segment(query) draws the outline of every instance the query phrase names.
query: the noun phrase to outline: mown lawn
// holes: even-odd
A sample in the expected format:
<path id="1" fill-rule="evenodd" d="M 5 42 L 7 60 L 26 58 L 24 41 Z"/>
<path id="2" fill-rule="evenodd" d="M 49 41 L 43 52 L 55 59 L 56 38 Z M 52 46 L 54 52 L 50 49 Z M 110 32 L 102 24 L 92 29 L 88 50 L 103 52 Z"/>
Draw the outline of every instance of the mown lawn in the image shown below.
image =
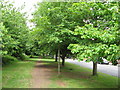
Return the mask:
<path id="1" fill-rule="evenodd" d="M 56 68 L 54 69 L 53 69 L 55 73 L 53 73 L 53 75 L 51 79 L 52 82 L 50 86 L 48 87 L 55 88 L 117 88 L 118 86 L 118 77 L 116 77 L 105 74 L 98 72 L 98 76 L 92 76 L 92 70 L 87 68 L 81 67 L 78 65 L 73 64 L 69 63 L 66 62 L 65 65 L 65 67 L 62 67 L 61 70 L 61 75 L 59 78 L 57 75 L 57 63 L 55 62 L 53 61 L 55 60 L 49 59 L 43 59 L 44 62 L 45 60 L 44 64 L 49 64 L 47 65 L 55 66 Z M 46 62 L 48 61 L 52 61 L 51 62 L 51 63 L 49 62 L 49 63 Z"/>
<path id="2" fill-rule="evenodd" d="M 32 76 L 31 73 L 33 69 L 33 67 L 35 63 L 36 62 L 22 61 L 17 61 L 19 62 L 15 62 L 11 64 L 4 66 L 3 65 L 2 72 L 2 88 L 29 88 L 31 84 L 31 80 Z"/>
<path id="3" fill-rule="evenodd" d="M 57 62 L 53 62 L 55 61 L 52 59 L 43 59 L 31 58 L 30 61 L 21 61 L 8 65 L 7 65 L 3 67 L 2 78 L 2 87 L 5 88 L 30 88 L 31 84 L 31 81 L 32 77 L 31 73 L 34 67 L 35 63 L 34 61 L 37 61 L 42 60 L 45 67 L 47 68 L 46 66 L 51 66 L 51 68 L 49 67 L 52 71 L 52 75 L 50 79 L 51 83 L 48 87 L 51 88 L 117 88 L 118 84 L 118 78 L 116 77 L 111 76 L 106 74 L 100 73 L 98 73 L 98 76 L 92 76 L 92 70 L 87 68 L 81 67 L 80 66 L 69 63 L 65 63 L 65 67 L 61 67 L 61 74 L 58 78 L 57 73 Z"/>

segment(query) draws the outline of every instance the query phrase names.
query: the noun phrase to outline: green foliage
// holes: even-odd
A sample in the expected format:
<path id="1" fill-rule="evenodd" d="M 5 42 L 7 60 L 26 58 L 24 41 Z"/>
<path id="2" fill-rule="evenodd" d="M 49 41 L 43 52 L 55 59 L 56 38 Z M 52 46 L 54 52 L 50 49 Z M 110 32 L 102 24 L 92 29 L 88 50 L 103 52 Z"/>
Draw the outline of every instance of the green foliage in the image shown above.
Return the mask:
<path id="1" fill-rule="evenodd" d="M 59 49 L 60 49 L 60 53 L 62 56 L 66 56 L 67 54 L 71 54 L 71 52 L 76 55 L 78 59 L 82 60 L 86 57 L 87 61 L 92 61 L 96 62 L 102 57 L 106 58 L 107 60 L 112 61 L 119 59 L 120 50 L 120 30 L 119 25 L 118 23 L 120 14 L 119 9 L 120 2 L 101 2 L 97 3 L 91 2 L 46 2 L 38 3 L 36 11 L 33 14 L 34 18 L 31 21 L 35 23 L 36 27 L 30 31 L 26 25 L 26 21 L 25 14 L 20 12 L 21 9 L 14 8 L 12 3 L 6 2 L 3 0 L 3 2 L 1 2 L 1 16 L 2 14 L 0 25 L 1 32 L 0 36 L 1 36 L 0 40 L 2 43 L 1 47 L 2 45 L 3 52 L 0 52 L 3 55 L 11 55 L 16 57 L 21 60 L 24 60 L 25 58 L 23 54 L 31 55 L 31 56 L 35 55 L 50 54 L 48 53 L 54 54 Z"/>
<path id="2" fill-rule="evenodd" d="M 42 59 L 53 59 L 53 56 L 49 55 L 45 56 L 42 56 Z"/>
<path id="3" fill-rule="evenodd" d="M 87 59 L 87 61 L 92 61 L 96 62 L 100 60 L 101 57 L 103 57 L 110 61 L 115 61 L 120 58 L 119 53 L 120 55 L 120 48 L 119 41 L 120 41 L 119 37 L 120 33 L 118 25 L 118 15 L 120 15 L 118 11 L 118 3 L 96 3 L 86 4 L 88 3 L 84 4 L 88 7 L 87 8 L 82 10 L 84 12 L 88 11 L 89 17 L 86 17 L 86 21 L 84 20 L 86 24 L 82 26 L 77 26 L 74 31 L 73 34 L 77 36 L 76 39 L 78 43 L 79 44 L 70 44 L 68 48 L 68 49 L 72 50 L 73 53 L 77 54 L 78 59 L 80 60 Z M 90 6 L 96 6 L 92 8 L 91 7 L 91 12 L 89 9 Z M 114 14 L 114 19 L 113 17 Z"/>
<path id="4" fill-rule="evenodd" d="M 72 2 L 66 3 L 68 2 L 41 2 L 43 3 L 39 3 L 37 7 L 38 8 L 34 14 L 34 19 L 31 21 L 35 22 L 36 26 L 35 31 L 37 33 L 36 38 L 39 42 L 39 43 L 43 48 L 40 49 L 44 51 L 43 52 L 51 53 L 55 53 L 58 48 L 60 49 L 62 55 L 63 55 L 62 51 L 63 52 L 65 51 L 64 55 L 65 54 L 69 52 L 69 50 L 67 50 L 67 46 L 71 43 L 74 42 L 73 38 L 74 38 L 72 34 L 71 34 L 75 24 L 72 20 L 71 16 L 70 15 L 71 12 L 70 12 L 69 8 L 72 4 Z M 67 14 L 68 13 L 70 14 Z"/>
<path id="5" fill-rule="evenodd" d="M 84 39 L 97 39 L 103 42 L 104 43 L 115 43 L 118 35 L 116 34 L 118 34 L 118 30 L 116 30 L 115 31 L 115 27 L 118 27 L 118 25 L 110 28 L 111 29 L 103 29 L 99 28 L 101 29 L 97 28 L 95 28 L 94 29 L 93 24 L 84 24 L 86 25 L 82 27 L 78 27 L 76 28 L 74 33 L 76 34 L 74 35 L 81 35 L 81 38 Z M 111 33 L 112 32 L 114 33 Z"/>
<path id="6" fill-rule="evenodd" d="M 3 25 L 3 23 L 0 23 L 0 31 L 1 29 L 0 38 L 0 47 L 2 48 L 6 46 L 3 44 L 6 44 L 2 42 L 3 37 L 5 41 L 6 39 L 8 43 L 8 41 L 5 34 L 7 33 L 7 31 Z M 7 54 L 7 51 L 0 51 L 0 55 L 4 55 Z"/>
<path id="7" fill-rule="evenodd" d="M 3 57 L 2 55 L 2 64 L 5 65 L 15 61 L 18 61 L 18 59 L 12 56 L 8 55 L 4 55 Z"/>
<path id="8" fill-rule="evenodd" d="M 118 22 L 119 15 L 120 15 L 118 7 L 119 7 L 119 3 L 115 2 L 101 2 L 97 3 L 91 2 L 42 2 L 37 5 L 37 9 L 38 8 L 34 14 L 34 19 L 31 21 L 35 22 L 36 26 L 35 31 L 33 32 L 37 33 L 36 38 L 41 46 L 41 47 L 44 46 L 43 51 L 49 50 L 47 52 L 53 51 L 54 53 L 59 47 L 61 50 L 61 52 L 67 53 L 67 47 L 75 54 L 76 54 L 78 59 L 82 60 L 86 57 L 87 61 L 92 61 L 97 62 L 102 56 L 110 61 L 112 61 L 118 59 L 119 59 L 119 55 L 120 51 L 119 52 L 120 44 L 119 46 L 120 38 L 120 34 Z"/>
<path id="9" fill-rule="evenodd" d="M 17 8 L 13 7 L 13 3 L 7 2 L 3 0 L 2 0 L 1 5 L 1 17 L 2 15 L 0 25 L 1 33 L 0 35 L 2 39 L 0 39 L 0 40 L 2 44 L 1 47 L 2 45 L 2 55 L 11 55 L 16 57 L 20 57 L 22 60 L 22 53 L 25 53 L 26 49 L 26 43 L 28 38 L 29 30 L 26 24 L 26 19 L 24 13 L 19 12 L 22 10 L 19 8 Z"/>
<path id="10" fill-rule="evenodd" d="M 17 57 L 19 60 L 25 60 L 29 59 L 29 55 L 28 57 L 27 55 L 23 53 L 21 54 Z"/>

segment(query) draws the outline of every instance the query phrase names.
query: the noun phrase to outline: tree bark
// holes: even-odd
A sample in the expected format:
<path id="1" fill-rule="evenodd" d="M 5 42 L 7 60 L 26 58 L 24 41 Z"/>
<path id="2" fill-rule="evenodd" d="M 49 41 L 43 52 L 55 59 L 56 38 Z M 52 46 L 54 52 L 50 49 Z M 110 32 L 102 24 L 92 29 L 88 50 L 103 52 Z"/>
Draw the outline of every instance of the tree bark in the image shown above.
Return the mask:
<path id="1" fill-rule="evenodd" d="M 60 50 L 58 50 L 58 76 L 60 76 L 60 70 L 61 72 L 60 63 Z"/>
<path id="2" fill-rule="evenodd" d="M 62 66 L 66 65 L 65 64 L 65 56 L 60 57 L 62 58 Z"/>
<path id="3" fill-rule="evenodd" d="M 93 62 L 93 76 L 97 75 L 97 62 Z"/>
<path id="4" fill-rule="evenodd" d="M 57 62 L 58 56 L 58 51 L 56 51 L 55 58 L 55 62 Z"/>

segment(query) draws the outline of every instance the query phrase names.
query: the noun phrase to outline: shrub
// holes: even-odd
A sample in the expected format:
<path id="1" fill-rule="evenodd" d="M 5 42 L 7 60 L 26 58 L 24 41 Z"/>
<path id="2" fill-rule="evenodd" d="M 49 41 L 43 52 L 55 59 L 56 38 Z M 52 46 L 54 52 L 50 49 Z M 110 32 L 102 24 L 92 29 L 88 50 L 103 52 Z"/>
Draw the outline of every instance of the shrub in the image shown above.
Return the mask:
<path id="1" fill-rule="evenodd" d="M 118 64 L 117 60 L 113 60 L 112 63 L 112 65 L 117 65 Z"/>
<path id="2" fill-rule="evenodd" d="M 29 55 L 28 57 L 27 55 L 23 53 L 20 55 L 21 56 L 17 58 L 20 60 L 25 60 L 29 59 Z"/>
<path id="3" fill-rule="evenodd" d="M 47 59 L 53 59 L 55 57 L 51 56 L 42 56 L 42 58 Z"/>
<path id="4" fill-rule="evenodd" d="M 14 61 L 18 61 L 17 58 L 14 57 L 9 55 L 6 55 L 2 56 L 2 63 L 3 65 L 8 64 Z"/>

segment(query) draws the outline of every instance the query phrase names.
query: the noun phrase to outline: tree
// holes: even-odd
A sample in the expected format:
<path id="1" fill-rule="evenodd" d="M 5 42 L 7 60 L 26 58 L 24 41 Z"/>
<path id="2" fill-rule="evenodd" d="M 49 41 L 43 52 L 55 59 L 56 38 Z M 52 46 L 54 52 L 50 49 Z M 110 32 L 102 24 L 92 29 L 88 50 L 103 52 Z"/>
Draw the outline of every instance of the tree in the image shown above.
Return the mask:
<path id="1" fill-rule="evenodd" d="M 26 24 L 26 20 L 24 14 L 20 12 L 21 8 L 18 8 L 18 9 L 14 7 L 13 8 L 13 4 L 8 2 L 6 2 L 3 0 L 2 0 L 1 5 L 1 11 L 2 13 L 1 22 L 4 27 L 3 29 L 2 27 L 2 35 L 3 33 L 2 40 L 3 38 L 2 42 L 4 47 L 2 47 L 3 51 L 7 51 L 7 54 L 10 55 L 17 57 L 18 59 L 22 59 L 23 55 L 24 51 L 25 53 L 26 47 L 27 38 L 29 30 Z"/>
<path id="2" fill-rule="evenodd" d="M 90 18 L 88 18 L 85 25 L 84 26 L 80 26 L 76 27 L 75 32 L 74 30 L 74 35 L 80 36 L 78 38 L 77 36 L 78 42 L 78 44 L 70 44 L 68 48 L 72 50 L 73 53 L 76 53 L 79 60 L 87 59 L 88 63 L 89 61 L 93 61 L 93 75 L 97 75 L 97 62 L 101 59 L 99 58 L 103 57 L 110 61 L 114 61 L 120 58 L 119 55 L 120 54 L 119 47 L 120 49 L 119 40 L 120 42 L 119 36 L 120 34 L 118 24 L 118 18 L 119 14 L 118 9 L 118 3 L 109 3 L 106 2 L 102 3 L 94 3 L 90 4 L 91 7 L 94 7 L 89 9 L 91 9 L 91 10 L 89 14 Z M 89 3 L 88 6 L 89 7 Z"/>
<path id="3" fill-rule="evenodd" d="M 53 50 L 55 52 L 59 47 L 62 60 L 62 63 L 64 66 L 65 56 L 72 51 L 72 52 L 77 54 L 77 58 L 79 58 L 79 60 L 83 60 L 85 58 L 89 61 L 93 61 L 93 75 L 97 75 L 97 62 L 102 56 L 110 61 L 114 61 L 120 57 L 118 57 L 119 53 L 119 38 L 118 19 L 119 15 L 118 8 L 118 3 L 112 2 L 111 3 L 105 2 L 93 3 L 95 2 L 76 2 L 78 3 L 72 2 L 55 2 L 57 3 L 49 2 L 43 2 L 38 4 L 38 8 L 34 14 L 34 18 L 33 21 L 35 22 L 36 26 L 36 31 L 38 31 L 38 37 L 41 43 L 39 43 L 50 48 L 49 51 Z"/>
<path id="4" fill-rule="evenodd" d="M 13 41 L 10 35 L 7 34 L 8 31 L 7 30 L 1 21 L 0 26 L 0 31 L 1 29 L 0 38 L 1 36 L 0 40 L 1 44 L 0 44 L 2 51 L 0 51 L 0 55 L 6 55 L 8 52 L 6 47 L 10 47 L 12 46 L 8 44 L 11 43 L 13 43 Z"/>
<path id="5" fill-rule="evenodd" d="M 69 24 L 70 24 L 68 20 L 66 19 L 69 18 L 65 15 L 68 15 L 64 12 L 68 11 L 69 13 L 68 8 L 71 4 L 72 3 L 65 3 L 59 2 L 55 3 L 51 2 L 43 2 L 38 5 L 38 9 L 34 14 L 34 18 L 33 22 L 34 21 L 36 25 L 36 31 L 37 29 L 39 34 L 38 37 L 39 38 L 41 43 L 39 44 L 43 44 L 45 48 L 46 45 L 48 49 L 48 47 L 54 52 L 56 52 L 60 47 L 60 52 L 62 60 L 62 65 L 64 66 L 65 57 L 66 55 L 69 51 L 67 48 L 69 44 L 72 40 L 70 39 L 72 38 L 71 33 L 71 26 L 69 30 Z M 70 15 L 69 16 L 70 18 Z"/>

